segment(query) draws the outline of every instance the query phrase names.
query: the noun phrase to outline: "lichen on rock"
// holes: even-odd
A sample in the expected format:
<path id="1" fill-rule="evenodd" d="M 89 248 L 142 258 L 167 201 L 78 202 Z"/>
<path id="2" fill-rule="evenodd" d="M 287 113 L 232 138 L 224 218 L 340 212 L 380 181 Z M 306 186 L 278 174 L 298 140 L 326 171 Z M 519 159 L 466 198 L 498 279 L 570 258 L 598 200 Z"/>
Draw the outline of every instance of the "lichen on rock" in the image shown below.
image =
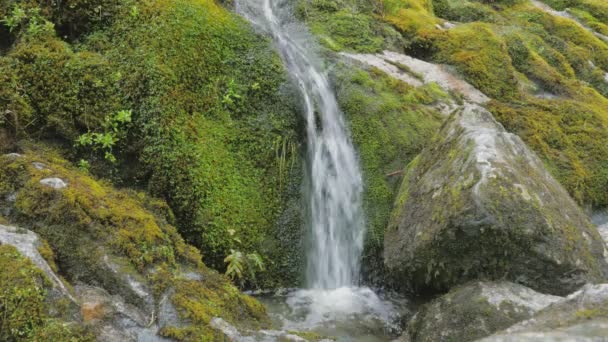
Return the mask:
<path id="1" fill-rule="evenodd" d="M 605 245 L 585 214 L 545 169 L 540 161 L 518 137 L 504 130 L 484 108 L 466 103 L 461 110 L 456 111 L 444 125 L 431 145 L 423 151 L 405 179 L 385 237 L 385 263 L 404 284 L 409 283 L 419 290 L 442 291 L 475 278 L 508 279 L 542 292 L 563 295 L 575 290 L 587 282 L 597 282 L 604 279 L 606 270 Z"/>
<path id="2" fill-rule="evenodd" d="M 475 340 L 506 328 L 518 322 L 529 318 L 536 312 L 561 299 L 561 297 L 542 294 L 520 285 L 508 282 L 492 282 L 476 281 L 454 288 L 448 293 L 423 306 L 407 325 L 406 333 L 412 341 L 458 341 L 462 342 Z"/>

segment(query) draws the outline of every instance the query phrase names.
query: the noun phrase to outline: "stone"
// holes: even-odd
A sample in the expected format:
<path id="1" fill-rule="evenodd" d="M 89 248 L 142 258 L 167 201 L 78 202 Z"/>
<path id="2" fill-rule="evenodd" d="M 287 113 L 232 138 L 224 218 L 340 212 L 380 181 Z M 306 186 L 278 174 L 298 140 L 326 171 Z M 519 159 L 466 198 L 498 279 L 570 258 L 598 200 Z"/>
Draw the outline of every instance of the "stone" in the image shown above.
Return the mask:
<path id="1" fill-rule="evenodd" d="M 61 280 L 55 273 L 45 259 L 41 255 L 37 248 L 41 245 L 39 236 L 34 232 L 21 228 L 10 226 L 0 225 L 0 244 L 6 244 L 14 246 L 23 256 L 31 260 L 33 264 L 43 271 L 52 283 L 54 288 L 60 295 L 65 297 L 74 303 L 76 301 Z"/>
<path id="2" fill-rule="evenodd" d="M 456 288 L 444 295 L 424 305 L 410 321 L 407 327 L 407 337 L 412 341 L 456 341 L 465 342 L 474 340 L 504 329 L 516 323 L 529 318 L 538 311 L 562 299 L 561 297 L 542 294 L 523 286 L 508 282 L 490 282 L 476 281 Z M 404 336 L 402 340 L 408 340 Z"/>
<path id="3" fill-rule="evenodd" d="M 578 291 L 538 312 L 531 318 L 514 325 L 504 331 L 483 339 L 482 342 L 541 341 L 606 341 L 608 334 L 608 284 L 599 284 L 597 285 L 587 285 Z"/>
<path id="4" fill-rule="evenodd" d="M 68 186 L 66 182 L 59 178 L 46 178 L 41 180 L 40 179 L 40 184 L 51 187 L 58 190 L 66 188 Z"/>
<path id="5" fill-rule="evenodd" d="M 32 165 L 38 170 L 46 170 L 47 168 L 46 164 L 39 162 L 33 162 Z"/>
<path id="6" fill-rule="evenodd" d="M 384 261 L 400 285 L 420 291 L 446 291 L 455 286 L 476 279 L 503 279 L 522 284 L 538 291 L 558 295 L 566 295 L 588 282 L 603 282 L 608 268 L 605 258 L 608 252 L 596 228 L 563 188 L 548 172 L 537 156 L 529 150 L 520 138 L 506 131 L 487 110 L 475 104 L 465 103 L 461 109 L 452 114 L 432 143 L 409 165 L 385 235 Z"/>

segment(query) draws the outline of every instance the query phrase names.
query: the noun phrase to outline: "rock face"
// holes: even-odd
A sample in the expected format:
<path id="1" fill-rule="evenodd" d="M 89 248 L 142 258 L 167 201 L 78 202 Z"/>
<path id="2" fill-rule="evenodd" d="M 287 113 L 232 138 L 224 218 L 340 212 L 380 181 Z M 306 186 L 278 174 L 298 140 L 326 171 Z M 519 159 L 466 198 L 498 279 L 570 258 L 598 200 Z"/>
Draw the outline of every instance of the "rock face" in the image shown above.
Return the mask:
<path id="1" fill-rule="evenodd" d="M 525 285 L 542 292 L 560 295 L 568 294 L 588 282 L 601 282 L 606 273 L 605 245 L 596 229 L 563 188 L 548 173 L 541 162 L 518 137 L 505 131 L 484 108 L 466 102 L 445 124 L 435 139 L 410 166 L 394 208 L 393 215 L 385 236 L 385 263 L 403 285 L 409 284 L 420 290 L 443 291 L 472 279 L 505 279 Z"/>
<path id="2" fill-rule="evenodd" d="M 66 297 L 73 302 L 76 302 L 59 277 L 55 273 L 44 258 L 43 258 L 38 250 L 41 244 L 38 235 L 31 231 L 10 226 L 0 225 L 0 245 L 4 244 L 13 246 L 25 257 L 31 260 L 34 265 L 44 272 L 53 285 L 53 288 L 62 296 Z"/>
<path id="3" fill-rule="evenodd" d="M 460 94 L 469 101 L 475 103 L 485 103 L 490 100 L 487 96 L 452 72 L 448 66 L 429 63 L 403 54 L 389 51 L 385 51 L 381 54 L 360 54 L 340 53 L 344 56 L 377 68 L 388 74 L 390 76 L 416 87 L 433 82 L 437 84 L 445 90 Z"/>
<path id="4" fill-rule="evenodd" d="M 588 285 L 564 299 L 551 305 L 540 311 L 530 319 L 517 324 L 498 334 L 483 339 L 484 342 L 521 341 L 606 341 L 608 334 L 608 283 L 598 285 Z"/>
<path id="5" fill-rule="evenodd" d="M 414 341 L 458 341 L 462 342 L 475 340 L 506 328 L 518 322 L 529 318 L 536 312 L 561 299 L 560 297 L 541 294 L 523 286 L 508 282 L 474 282 L 454 289 L 447 294 L 423 306 L 408 324 L 406 337 Z"/>

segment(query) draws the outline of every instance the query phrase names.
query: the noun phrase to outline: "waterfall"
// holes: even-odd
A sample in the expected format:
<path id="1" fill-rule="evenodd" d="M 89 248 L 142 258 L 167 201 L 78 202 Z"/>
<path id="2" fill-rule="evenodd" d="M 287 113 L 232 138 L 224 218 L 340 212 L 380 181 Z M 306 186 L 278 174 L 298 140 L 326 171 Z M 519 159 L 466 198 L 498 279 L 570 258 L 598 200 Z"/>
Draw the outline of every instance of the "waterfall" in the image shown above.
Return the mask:
<path id="1" fill-rule="evenodd" d="M 304 192 L 309 203 L 310 247 L 308 253 L 307 278 L 309 289 L 334 289 L 356 285 L 359 272 L 359 266 L 365 229 L 361 206 L 362 190 L 362 179 L 357 158 L 334 93 L 322 64 L 310 44 L 311 40 L 304 26 L 295 22 L 290 12 L 290 7 L 285 0 L 237 0 L 237 11 L 257 26 L 270 34 L 276 45 L 291 78 L 298 87 L 303 101 L 307 138 L 309 187 Z"/>

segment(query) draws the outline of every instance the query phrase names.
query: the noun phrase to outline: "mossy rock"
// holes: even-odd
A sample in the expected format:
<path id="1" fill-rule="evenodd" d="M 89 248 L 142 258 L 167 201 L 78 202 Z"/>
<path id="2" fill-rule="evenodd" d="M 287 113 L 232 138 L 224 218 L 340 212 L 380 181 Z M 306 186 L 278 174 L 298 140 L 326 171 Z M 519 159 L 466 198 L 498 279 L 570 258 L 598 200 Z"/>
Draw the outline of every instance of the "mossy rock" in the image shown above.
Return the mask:
<path id="1" fill-rule="evenodd" d="M 41 253 L 54 260 L 57 272 L 71 282 L 100 288 L 132 305 L 145 314 L 150 314 L 165 294 L 172 293 L 168 298 L 179 315 L 179 326 L 168 325 L 163 327 L 162 333 L 181 340 L 203 339 L 214 331 L 208 324 L 211 317 L 220 316 L 238 327 L 259 328 L 269 325 L 264 306 L 256 300 L 243 294 L 224 276 L 206 267 L 198 250 L 186 244 L 171 224 L 173 217 L 169 208 L 164 202 L 134 191 L 117 190 L 105 182 L 94 179 L 84 171 L 76 169 L 53 150 L 34 145 L 23 146 L 23 155 L 0 155 L 0 208 L 8 209 L 8 220 L 35 231 L 49 243 Z M 66 185 L 62 188 L 53 188 L 40 181 L 51 177 L 61 179 Z"/>
<path id="2" fill-rule="evenodd" d="M 57 300 L 47 296 L 53 285 L 41 270 L 36 267 L 31 261 L 19 253 L 15 247 L 8 245 L 0 245 L 0 311 L 4 314 L 0 322 L 0 339 L 4 341 L 30 341 L 34 340 L 61 341 L 91 341 L 95 339 L 83 327 L 79 327 L 73 323 L 69 324 L 58 317 L 57 311 L 60 306 Z"/>
<path id="3" fill-rule="evenodd" d="M 560 297 L 541 294 L 523 286 L 507 282 L 488 282 L 478 281 L 454 288 L 448 293 L 424 305 L 409 322 L 406 329 L 410 339 L 418 342 L 447 341 L 460 342 L 473 341 L 504 329 L 516 323 L 529 318 L 536 312 L 561 299 Z"/>
<path id="4" fill-rule="evenodd" d="M 539 336 L 546 340 L 564 340 L 573 341 L 604 340 L 608 333 L 608 284 L 587 285 L 578 291 L 538 312 L 530 319 L 514 325 L 504 331 L 486 338 L 480 341 L 487 342 L 510 341 L 538 341 Z"/>
<path id="5" fill-rule="evenodd" d="M 607 267 L 604 257 L 606 250 L 597 230 L 560 184 L 546 171 L 542 163 L 517 136 L 506 132 L 494 119 L 489 112 L 478 106 L 466 104 L 463 108 L 452 115 L 435 138 L 434 142 L 422 152 L 405 177 L 384 241 L 386 264 L 403 285 L 410 284 L 419 291 L 444 291 L 472 279 L 507 279 L 527 286 L 541 292 L 562 295 L 573 291 L 587 282 L 600 282 L 605 280 Z"/>
<path id="6" fill-rule="evenodd" d="M 446 95 L 432 85 L 416 88 L 394 79 L 377 69 L 362 69 L 358 65 L 339 60 L 333 70 L 332 77 L 337 85 L 336 90 L 337 99 L 349 123 L 351 135 L 361 163 L 365 187 L 363 197 L 364 207 L 368 228 L 363 259 L 363 273 L 367 279 L 380 285 L 386 280 L 383 267 L 382 255 L 384 232 L 388 224 L 393 204 L 398 193 L 400 182 L 400 175 L 388 177 L 386 175 L 400 170 L 418 154 L 430 140 L 440 125 L 442 116 L 431 106 L 444 100 Z"/>

